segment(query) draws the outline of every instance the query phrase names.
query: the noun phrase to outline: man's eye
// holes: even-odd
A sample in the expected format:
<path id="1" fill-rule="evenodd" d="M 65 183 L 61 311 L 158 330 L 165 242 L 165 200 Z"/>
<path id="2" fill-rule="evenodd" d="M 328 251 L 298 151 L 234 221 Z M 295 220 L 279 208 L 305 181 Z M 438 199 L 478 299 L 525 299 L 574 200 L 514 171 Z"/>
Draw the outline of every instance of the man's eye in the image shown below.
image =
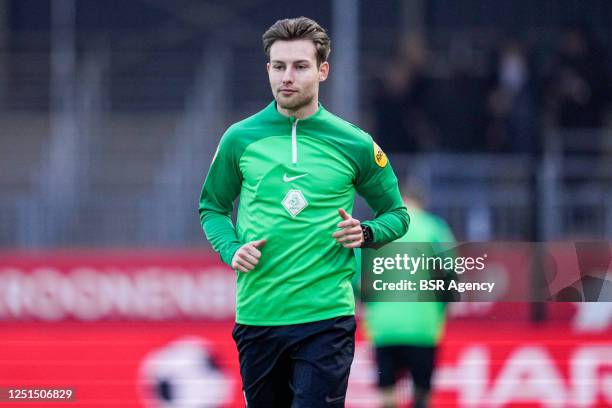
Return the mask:
<path id="1" fill-rule="evenodd" d="M 277 70 L 279 70 L 283 68 L 283 66 L 279 65 L 274 65 L 273 68 Z"/>
<path id="2" fill-rule="evenodd" d="M 304 65 L 299 65 L 298 64 L 297 69 L 305 69 L 308 67 Z"/>

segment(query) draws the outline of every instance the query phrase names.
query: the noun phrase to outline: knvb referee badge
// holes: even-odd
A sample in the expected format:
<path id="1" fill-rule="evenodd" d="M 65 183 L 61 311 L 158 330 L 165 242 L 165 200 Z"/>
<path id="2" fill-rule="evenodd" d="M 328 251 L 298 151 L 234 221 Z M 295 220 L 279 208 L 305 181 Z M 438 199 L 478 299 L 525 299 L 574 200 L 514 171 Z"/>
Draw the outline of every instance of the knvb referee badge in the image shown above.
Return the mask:
<path id="1" fill-rule="evenodd" d="M 374 152 L 374 160 L 377 165 L 382 168 L 383 168 L 387 165 L 388 161 L 388 159 L 386 155 L 380 147 L 374 142 L 373 144 Z"/>
<path id="2" fill-rule="evenodd" d="M 291 216 L 295 218 L 308 204 L 304 196 L 300 190 L 289 190 L 285 197 L 282 201 L 282 204 Z"/>

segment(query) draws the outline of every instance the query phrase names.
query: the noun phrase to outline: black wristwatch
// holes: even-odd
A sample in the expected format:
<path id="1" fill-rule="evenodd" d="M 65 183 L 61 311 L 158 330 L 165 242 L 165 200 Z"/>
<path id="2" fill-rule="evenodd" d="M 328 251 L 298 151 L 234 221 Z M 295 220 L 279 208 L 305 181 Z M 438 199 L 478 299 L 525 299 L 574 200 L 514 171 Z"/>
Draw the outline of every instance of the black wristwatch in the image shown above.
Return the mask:
<path id="1" fill-rule="evenodd" d="M 372 230 L 369 226 L 365 225 L 361 225 L 361 228 L 363 233 L 364 239 L 364 243 L 365 245 L 369 244 L 373 242 L 373 234 Z"/>

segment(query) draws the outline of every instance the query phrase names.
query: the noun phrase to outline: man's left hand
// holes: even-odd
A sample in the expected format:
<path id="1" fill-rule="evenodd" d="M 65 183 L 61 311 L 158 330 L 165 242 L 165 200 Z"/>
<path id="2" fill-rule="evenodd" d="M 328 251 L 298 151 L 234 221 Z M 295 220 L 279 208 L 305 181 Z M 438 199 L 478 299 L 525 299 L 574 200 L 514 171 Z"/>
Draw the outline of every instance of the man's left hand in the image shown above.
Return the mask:
<path id="1" fill-rule="evenodd" d="M 336 225 L 341 229 L 333 233 L 332 235 L 338 243 L 342 244 L 346 248 L 359 248 L 365 242 L 360 221 L 354 218 L 343 209 L 339 209 L 338 211 L 342 221 Z"/>

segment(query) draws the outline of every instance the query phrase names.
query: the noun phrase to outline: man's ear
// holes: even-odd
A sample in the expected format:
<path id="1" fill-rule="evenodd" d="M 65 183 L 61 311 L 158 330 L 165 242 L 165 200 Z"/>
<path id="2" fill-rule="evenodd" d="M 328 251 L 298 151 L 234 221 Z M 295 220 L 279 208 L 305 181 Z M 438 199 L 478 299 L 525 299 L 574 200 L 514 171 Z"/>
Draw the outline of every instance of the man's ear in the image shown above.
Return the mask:
<path id="1" fill-rule="evenodd" d="M 328 62 L 326 61 L 322 63 L 321 64 L 319 68 L 319 81 L 322 82 L 326 80 L 328 76 L 330 67 Z"/>
<path id="2" fill-rule="evenodd" d="M 270 68 L 270 63 L 268 63 L 270 62 L 266 63 L 266 71 L 269 72 Z"/>

